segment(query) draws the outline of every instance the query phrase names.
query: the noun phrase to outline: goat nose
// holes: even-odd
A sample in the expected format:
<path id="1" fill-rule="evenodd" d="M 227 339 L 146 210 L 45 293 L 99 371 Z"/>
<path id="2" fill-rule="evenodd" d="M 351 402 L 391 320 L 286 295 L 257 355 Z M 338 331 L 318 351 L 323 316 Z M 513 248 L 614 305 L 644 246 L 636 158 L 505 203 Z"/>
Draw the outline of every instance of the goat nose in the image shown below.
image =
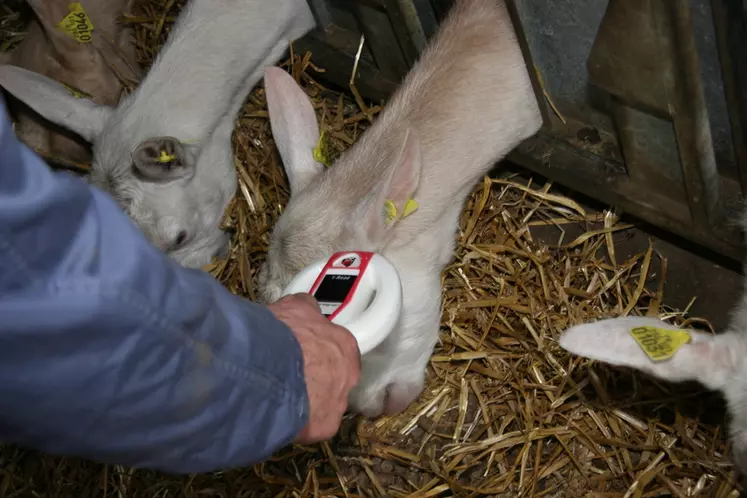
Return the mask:
<path id="1" fill-rule="evenodd" d="M 212 256 L 216 259 L 220 260 L 228 258 L 229 254 L 229 241 L 227 236 L 217 248 Z"/>

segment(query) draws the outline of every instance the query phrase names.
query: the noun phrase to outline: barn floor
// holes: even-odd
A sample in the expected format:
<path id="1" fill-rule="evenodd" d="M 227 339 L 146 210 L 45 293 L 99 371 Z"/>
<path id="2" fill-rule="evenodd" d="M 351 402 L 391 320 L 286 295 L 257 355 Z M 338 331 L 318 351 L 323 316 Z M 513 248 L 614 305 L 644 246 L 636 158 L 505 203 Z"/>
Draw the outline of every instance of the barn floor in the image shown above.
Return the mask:
<path id="1" fill-rule="evenodd" d="M 569 355 L 556 345 L 557 335 L 570 324 L 620 314 L 651 314 L 705 329 L 723 327 L 740 288 L 738 273 L 679 248 L 677 244 L 607 216 L 596 204 L 538 178 L 499 168 L 500 176 L 478 183 L 463 212 L 454 261 L 444 272 L 441 338 L 428 369 L 428 385 L 420 399 L 401 416 L 368 421 L 349 416 L 338 437 L 326 444 L 282 449 L 273 459 L 255 467 L 193 476 L 173 476 L 44 454 L 11 446 L 0 446 L 0 498 L 177 497 L 316 497 L 417 498 L 458 496 L 470 497 L 639 498 L 659 496 L 731 498 L 739 496 L 725 438 L 724 406 L 720 396 L 691 384 L 673 385 Z M 235 144 L 239 188 L 225 218 L 235 235 L 230 256 L 208 270 L 234 293 L 256 298 L 256 271 L 267 249 L 267 233 L 287 199 L 287 186 L 272 141 L 263 94 L 259 87 L 249 98 L 236 127 Z M 301 53 L 282 65 L 300 79 L 326 126 L 335 155 L 353 144 L 367 121 L 357 103 L 315 83 L 318 72 Z M 151 60 L 166 35 L 155 29 L 156 21 L 176 14 L 173 0 L 145 1 L 145 20 L 136 26 L 144 64 Z"/>
<path id="2" fill-rule="evenodd" d="M 679 309 L 688 309 L 693 316 L 697 316 L 709 321 L 716 330 L 723 330 L 728 324 L 731 310 L 740 297 L 743 288 L 742 279 L 742 269 L 740 264 L 722 257 L 671 234 L 637 220 L 631 220 L 636 226 L 615 237 L 617 253 L 624 259 L 645 251 L 651 240 L 655 251 L 667 258 L 669 267 L 664 288 L 669 306 Z M 564 194 L 572 197 L 589 213 L 599 213 L 608 207 L 566 189 L 560 189 Z M 557 243 L 558 234 L 556 229 L 548 227 L 535 227 L 531 230 L 537 240 L 550 245 Z M 582 233 L 583 229 L 578 226 L 569 227 L 567 237 L 573 238 Z M 526 173 L 522 174 L 520 167 L 512 166 L 509 170 L 518 172 L 522 182 L 527 182 L 529 177 Z M 647 286 L 653 290 L 658 284 L 658 275 L 647 282 Z"/>
<path id="3" fill-rule="evenodd" d="M 740 297 L 743 289 L 742 276 L 739 268 L 734 268 L 734 264 L 717 264 L 713 259 L 701 256 L 673 243 L 670 238 L 663 239 L 653 235 L 656 231 L 647 232 L 641 229 L 632 229 L 627 235 L 629 239 L 619 242 L 617 247 L 621 255 L 627 257 L 645 250 L 650 240 L 654 242 L 654 249 L 668 259 L 670 268 L 665 286 L 668 304 L 678 309 L 687 309 L 694 297 L 695 299 L 689 309 L 691 314 L 707 320 L 719 331 L 728 325 L 731 309 Z"/>

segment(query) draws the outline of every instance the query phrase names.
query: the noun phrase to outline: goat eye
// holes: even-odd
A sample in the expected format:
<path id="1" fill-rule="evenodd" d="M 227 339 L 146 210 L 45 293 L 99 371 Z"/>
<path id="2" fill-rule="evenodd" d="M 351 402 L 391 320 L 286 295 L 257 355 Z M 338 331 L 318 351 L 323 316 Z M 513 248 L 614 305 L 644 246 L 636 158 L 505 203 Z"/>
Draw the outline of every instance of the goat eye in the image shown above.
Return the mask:
<path id="1" fill-rule="evenodd" d="M 186 241 L 187 237 L 187 232 L 185 231 L 180 231 L 177 236 L 175 242 L 175 246 L 178 247 L 182 245 Z"/>

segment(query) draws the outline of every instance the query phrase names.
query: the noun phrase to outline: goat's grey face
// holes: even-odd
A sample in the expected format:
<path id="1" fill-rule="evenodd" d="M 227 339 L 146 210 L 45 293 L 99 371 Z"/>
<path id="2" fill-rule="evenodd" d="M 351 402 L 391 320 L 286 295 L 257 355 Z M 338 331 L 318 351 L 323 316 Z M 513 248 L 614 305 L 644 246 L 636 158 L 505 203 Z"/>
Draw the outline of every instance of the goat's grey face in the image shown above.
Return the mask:
<path id="1" fill-rule="evenodd" d="M 94 151 L 94 166 L 91 178 L 92 183 L 110 194 L 140 229 L 151 243 L 185 267 L 199 268 L 211 262 L 214 257 L 225 255 L 228 247 L 228 237 L 219 227 L 228 198 L 227 193 L 220 186 L 194 181 L 197 150 L 170 137 L 158 137 L 143 142 L 131 154 L 118 154 L 129 158 L 102 157 Z M 124 162 L 130 164 L 114 171 L 100 168 L 95 164 L 120 164 Z"/>

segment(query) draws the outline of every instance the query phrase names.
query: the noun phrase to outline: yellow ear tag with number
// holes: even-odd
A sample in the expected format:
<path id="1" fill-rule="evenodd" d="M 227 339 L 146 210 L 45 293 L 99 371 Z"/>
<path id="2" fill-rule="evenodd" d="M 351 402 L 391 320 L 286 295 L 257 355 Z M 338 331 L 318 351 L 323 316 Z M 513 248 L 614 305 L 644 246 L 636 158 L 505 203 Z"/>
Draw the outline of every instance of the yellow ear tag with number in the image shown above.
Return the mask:
<path id="1" fill-rule="evenodd" d="M 669 360 L 677 351 L 682 346 L 690 342 L 691 338 L 690 334 L 684 330 L 675 330 L 660 328 L 649 326 L 641 326 L 630 329 L 630 334 L 651 360 L 656 361 L 660 361 Z"/>
<path id="2" fill-rule="evenodd" d="M 330 163 L 328 152 L 328 144 L 326 139 L 326 130 L 323 130 L 320 135 L 316 146 L 313 150 L 313 156 L 314 160 L 322 164 L 326 167 L 329 167 Z"/>
<path id="3" fill-rule="evenodd" d="M 69 12 L 56 26 L 69 36 L 80 43 L 91 43 L 93 40 L 92 32 L 94 27 L 89 17 L 85 11 L 81 3 L 77 2 L 73 2 L 68 5 Z"/>
<path id="4" fill-rule="evenodd" d="M 158 157 L 157 162 L 162 163 L 169 163 L 175 160 L 176 156 L 172 154 L 168 154 L 165 150 L 161 150 L 160 152 L 160 156 Z"/>

